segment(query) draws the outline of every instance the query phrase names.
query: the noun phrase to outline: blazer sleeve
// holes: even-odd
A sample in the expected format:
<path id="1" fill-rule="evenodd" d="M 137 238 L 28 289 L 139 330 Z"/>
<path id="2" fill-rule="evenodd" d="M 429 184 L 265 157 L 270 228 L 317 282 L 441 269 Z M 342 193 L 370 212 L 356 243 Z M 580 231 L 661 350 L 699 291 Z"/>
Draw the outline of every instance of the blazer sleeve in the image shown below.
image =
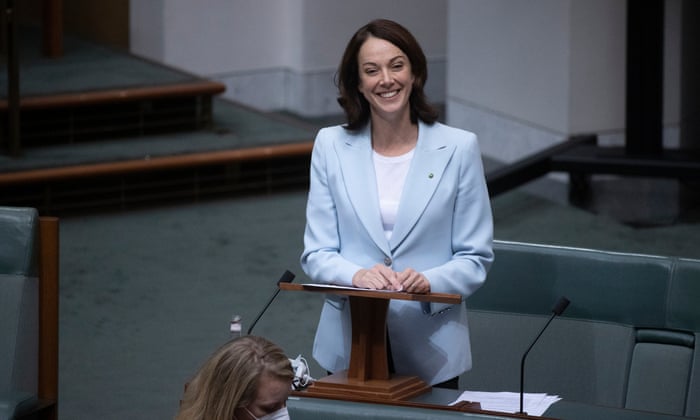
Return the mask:
<path id="1" fill-rule="evenodd" d="M 338 284 L 344 286 L 352 286 L 352 277 L 362 267 L 340 256 L 340 245 L 338 216 L 333 193 L 330 183 L 328 167 L 338 167 L 328 161 L 336 159 L 332 145 L 333 140 L 336 136 L 328 127 L 319 131 L 314 144 L 311 161 L 310 184 L 306 212 L 306 223 L 304 235 L 304 250 L 300 260 L 302 268 L 306 274 L 313 282 Z"/>

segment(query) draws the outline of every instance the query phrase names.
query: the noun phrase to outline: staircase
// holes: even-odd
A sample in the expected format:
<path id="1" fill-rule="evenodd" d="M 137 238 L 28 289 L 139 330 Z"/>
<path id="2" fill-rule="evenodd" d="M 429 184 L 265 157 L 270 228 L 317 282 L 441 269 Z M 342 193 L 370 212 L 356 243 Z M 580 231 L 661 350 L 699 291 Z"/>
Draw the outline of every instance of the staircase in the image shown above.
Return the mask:
<path id="1" fill-rule="evenodd" d="M 43 214 L 63 214 L 70 211 L 121 208 L 234 194 L 267 192 L 283 188 L 306 188 L 313 127 L 289 118 L 260 112 L 216 97 L 226 90 L 223 84 L 205 79 L 122 52 L 76 39 L 66 38 L 66 52 L 61 58 L 49 59 L 33 53 L 31 47 L 26 47 L 20 66 L 20 154 L 12 157 L 7 150 L 0 150 L 0 205 L 37 207 Z M 0 136 L 7 136 L 9 116 L 6 73 L 0 79 Z M 38 43 L 37 34 L 25 32 L 22 38 L 25 44 Z M 0 145 L 7 144 L 6 138 L 0 137 Z M 3 57 L 0 65 L 7 66 Z"/>

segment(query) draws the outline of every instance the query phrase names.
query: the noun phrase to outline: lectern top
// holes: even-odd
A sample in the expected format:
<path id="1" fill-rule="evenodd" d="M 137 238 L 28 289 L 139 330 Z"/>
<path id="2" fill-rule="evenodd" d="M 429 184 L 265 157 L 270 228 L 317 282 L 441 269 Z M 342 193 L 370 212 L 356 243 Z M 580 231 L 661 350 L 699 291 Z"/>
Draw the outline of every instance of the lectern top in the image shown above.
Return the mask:
<path id="1" fill-rule="evenodd" d="M 280 283 L 278 287 L 282 290 L 319 292 L 336 294 L 341 295 L 365 297 L 371 298 L 405 300 L 425 302 L 431 302 L 447 304 L 457 304 L 461 303 L 461 296 L 457 294 L 433 293 L 419 294 L 396 291 L 367 289 L 341 286 L 327 284 L 305 283 L 301 284 L 291 283 Z"/>

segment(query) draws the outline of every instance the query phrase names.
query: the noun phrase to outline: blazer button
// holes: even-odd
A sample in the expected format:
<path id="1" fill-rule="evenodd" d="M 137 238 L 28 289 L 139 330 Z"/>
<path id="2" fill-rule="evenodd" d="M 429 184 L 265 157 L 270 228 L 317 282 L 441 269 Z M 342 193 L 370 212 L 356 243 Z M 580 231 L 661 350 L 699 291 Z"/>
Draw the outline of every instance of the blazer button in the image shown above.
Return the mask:
<path id="1" fill-rule="evenodd" d="M 384 260 L 384 264 L 387 266 L 391 266 L 392 264 L 392 260 L 391 258 L 387 256 Z"/>

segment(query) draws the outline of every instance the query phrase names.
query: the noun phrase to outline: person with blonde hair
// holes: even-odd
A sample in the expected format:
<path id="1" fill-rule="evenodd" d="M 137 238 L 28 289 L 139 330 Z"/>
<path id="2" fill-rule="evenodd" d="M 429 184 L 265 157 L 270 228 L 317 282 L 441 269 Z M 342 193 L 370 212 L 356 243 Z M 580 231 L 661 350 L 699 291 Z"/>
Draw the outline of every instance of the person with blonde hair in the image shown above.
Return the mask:
<path id="1" fill-rule="evenodd" d="M 191 381 L 187 384 L 176 420 L 254 420 L 289 419 L 286 402 L 289 395 L 294 374 L 288 357 L 280 347 L 264 338 L 255 336 L 243 336 L 225 343 L 208 358 Z"/>

